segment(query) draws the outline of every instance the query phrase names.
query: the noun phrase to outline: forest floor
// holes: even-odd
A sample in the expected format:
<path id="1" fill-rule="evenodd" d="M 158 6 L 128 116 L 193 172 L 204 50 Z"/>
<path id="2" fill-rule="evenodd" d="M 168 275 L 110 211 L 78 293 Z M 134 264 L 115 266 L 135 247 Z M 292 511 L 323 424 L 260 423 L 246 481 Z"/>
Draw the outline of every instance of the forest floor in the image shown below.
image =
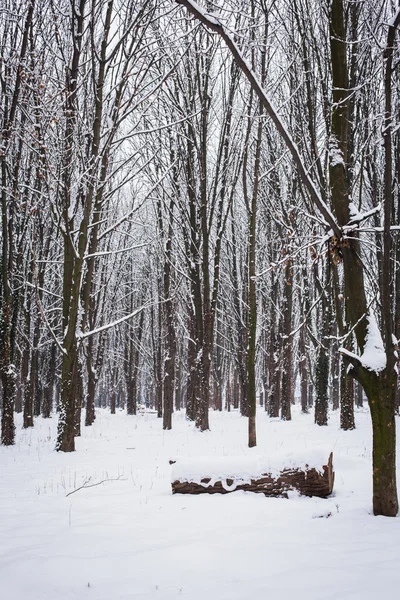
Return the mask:
<path id="1" fill-rule="evenodd" d="M 83 429 L 74 454 L 55 453 L 56 416 L 48 421 L 38 417 L 32 430 L 22 430 L 18 414 L 16 446 L 0 449 L 0 597 L 9 600 L 166 600 L 177 598 L 196 600 L 259 600 L 269 598 L 283 600 L 366 600 L 395 595 L 400 587 L 400 520 L 371 516 L 371 426 L 367 408 L 356 411 L 357 430 L 345 433 L 339 429 L 338 414 L 331 414 L 328 427 L 315 427 L 312 415 L 302 415 L 295 406 L 291 423 L 269 418 L 262 410 L 258 415 L 258 448 L 247 449 L 247 420 L 236 413 L 210 413 L 211 432 L 200 433 L 180 414 L 174 415 L 173 430 L 165 433 L 155 414 L 146 413 L 131 418 L 121 412 L 114 416 L 100 409 L 93 427 Z M 335 485 L 333 497 L 324 499 L 294 497 L 279 499 L 239 491 L 225 495 L 184 496 L 171 494 L 169 458 L 180 456 L 241 456 L 259 454 L 280 457 L 284 454 L 312 454 L 313 450 L 334 451 Z"/>

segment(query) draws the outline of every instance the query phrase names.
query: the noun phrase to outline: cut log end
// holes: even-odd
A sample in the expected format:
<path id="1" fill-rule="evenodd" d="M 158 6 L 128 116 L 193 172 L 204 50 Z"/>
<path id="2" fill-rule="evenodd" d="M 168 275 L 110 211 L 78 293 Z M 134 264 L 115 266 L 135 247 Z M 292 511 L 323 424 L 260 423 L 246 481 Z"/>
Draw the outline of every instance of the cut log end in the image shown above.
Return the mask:
<path id="1" fill-rule="evenodd" d="M 265 473 L 245 483 L 238 482 L 235 486 L 235 481 L 229 478 L 212 481 L 210 477 L 205 477 L 198 481 L 190 481 L 176 480 L 172 482 L 172 493 L 189 494 L 224 494 L 239 490 L 257 493 L 262 493 L 266 496 L 275 497 L 288 497 L 288 491 L 296 491 L 305 496 L 326 498 L 332 493 L 334 484 L 333 453 L 331 453 L 327 464 L 322 466 L 322 472 L 314 468 L 307 468 L 303 469 L 297 468 L 284 469 L 275 477 L 269 473 Z"/>

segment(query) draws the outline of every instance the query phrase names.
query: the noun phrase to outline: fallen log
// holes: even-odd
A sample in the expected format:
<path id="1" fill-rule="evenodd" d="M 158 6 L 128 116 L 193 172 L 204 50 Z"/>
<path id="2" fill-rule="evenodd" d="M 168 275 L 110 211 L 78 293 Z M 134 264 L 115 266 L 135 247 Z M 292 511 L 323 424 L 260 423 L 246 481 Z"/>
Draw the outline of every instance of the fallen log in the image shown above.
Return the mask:
<path id="1" fill-rule="evenodd" d="M 215 493 L 224 494 L 239 490 L 257 493 L 262 493 L 266 496 L 279 497 L 288 497 L 288 492 L 294 490 L 305 496 L 314 496 L 324 498 L 332 493 L 334 481 L 333 460 L 333 453 L 331 453 L 327 463 L 319 467 L 311 466 L 306 463 L 301 467 L 291 466 L 276 472 L 270 469 L 264 472 L 257 473 L 260 469 L 258 460 L 258 466 L 254 467 L 254 460 L 249 466 L 242 458 L 237 460 L 241 463 L 239 467 L 233 468 L 234 459 L 228 459 L 227 466 L 224 467 L 224 460 L 218 459 L 217 468 L 213 468 L 213 473 L 208 475 L 200 468 L 198 459 L 191 475 L 190 463 L 191 459 L 183 459 L 183 465 L 180 458 L 169 462 L 174 465 L 171 479 L 172 493 L 188 494 Z M 210 465 L 212 459 L 206 459 Z"/>

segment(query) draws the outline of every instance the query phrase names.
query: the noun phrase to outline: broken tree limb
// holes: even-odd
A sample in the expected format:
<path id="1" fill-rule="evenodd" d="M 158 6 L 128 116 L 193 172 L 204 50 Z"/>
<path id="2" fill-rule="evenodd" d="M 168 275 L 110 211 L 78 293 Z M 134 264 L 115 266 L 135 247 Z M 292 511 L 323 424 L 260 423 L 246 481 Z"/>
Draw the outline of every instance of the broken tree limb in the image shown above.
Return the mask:
<path id="1" fill-rule="evenodd" d="M 325 498 L 332 493 L 334 481 L 333 460 L 333 453 L 331 453 L 327 463 L 320 468 L 310 467 L 306 464 L 303 468 L 297 467 L 285 468 L 275 475 L 270 472 L 262 473 L 256 476 L 241 475 L 239 468 L 235 476 L 226 476 L 226 472 L 220 476 L 214 475 L 208 476 L 204 473 L 202 477 L 197 475 L 193 477 L 188 474 L 179 476 L 179 460 L 169 462 L 178 466 L 172 474 L 172 493 L 189 494 L 199 494 L 203 493 L 212 494 L 219 493 L 224 494 L 239 490 L 257 493 L 262 493 L 266 496 L 279 497 L 287 497 L 289 491 L 298 491 L 301 495 Z"/>

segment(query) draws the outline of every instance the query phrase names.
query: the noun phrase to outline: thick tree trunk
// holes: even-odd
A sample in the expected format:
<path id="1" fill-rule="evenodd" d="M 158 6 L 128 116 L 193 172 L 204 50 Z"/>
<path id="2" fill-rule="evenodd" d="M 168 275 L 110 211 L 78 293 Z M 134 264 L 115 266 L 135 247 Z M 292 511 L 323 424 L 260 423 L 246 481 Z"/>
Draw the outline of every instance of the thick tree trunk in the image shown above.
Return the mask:
<path id="1" fill-rule="evenodd" d="M 3 367 L 1 374 L 1 378 L 3 390 L 2 399 L 2 419 L 1 442 L 4 445 L 10 445 L 14 444 L 15 433 L 14 418 L 14 404 L 16 393 L 16 379 L 15 372 L 10 368 L 6 371 Z"/>
<path id="2" fill-rule="evenodd" d="M 133 375 L 127 383 L 127 392 L 126 399 L 127 415 L 136 415 L 137 409 L 137 397 L 136 399 L 137 390 L 136 379 Z"/>
<path id="3" fill-rule="evenodd" d="M 75 397 L 76 387 L 75 383 L 77 364 L 77 352 L 66 352 L 63 354 L 62 373 L 62 378 L 60 398 L 60 410 L 58 426 L 57 444 L 56 449 L 63 452 L 70 452 L 75 451 Z"/>
<path id="4" fill-rule="evenodd" d="M 368 398 L 372 419 L 373 445 L 373 509 L 375 515 L 396 516 L 398 511 L 397 489 L 396 482 L 396 446 L 395 413 L 396 392 L 397 378 L 394 369 L 390 368 L 383 371 L 378 375 L 372 372 L 363 372 L 360 379 Z"/>

